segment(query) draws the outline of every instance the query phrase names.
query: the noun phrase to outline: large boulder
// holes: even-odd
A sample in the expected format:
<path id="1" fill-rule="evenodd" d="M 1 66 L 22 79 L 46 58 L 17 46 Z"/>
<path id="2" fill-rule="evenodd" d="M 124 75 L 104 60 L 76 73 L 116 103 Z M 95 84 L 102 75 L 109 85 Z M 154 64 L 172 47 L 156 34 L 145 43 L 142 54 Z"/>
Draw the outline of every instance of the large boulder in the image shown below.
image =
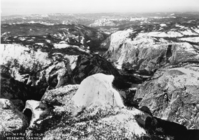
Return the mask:
<path id="1" fill-rule="evenodd" d="M 138 89 L 135 95 L 134 100 L 141 99 L 139 106 L 148 106 L 152 112 L 153 115 L 157 117 L 184 125 L 188 128 L 195 129 L 199 129 L 199 115 L 198 111 L 199 101 L 199 77 L 198 72 L 199 70 L 197 66 L 192 65 L 188 65 L 183 67 L 169 68 L 161 69 L 155 73 L 155 75 L 149 80 L 143 83 Z"/>
<path id="2" fill-rule="evenodd" d="M 80 86 L 76 93 L 73 97 L 72 100 L 77 108 L 81 108 L 82 109 L 86 108 L 101 107 L 107 108 L 116 107 L 123 108 L 124 106 L 121 95 L 119 93 L 116 89 L 114 89 L 112 84 L 114 79 L 114 76 L 112 75 L 107 75 L 99 73 L 91 76 L 90 76 L 81 82 Z"/>
<path id="3" fill-rule="evenodd" d="M 27 128 L 28 124 L 28 122 L 26 118 L 13 104 L 10 100 L 2 98 L 0 98 L 0 113 L 1 111 L 0 116 L 0 136 L 2 133 L 11 132 L 18 132 L 23 131 Z"/>

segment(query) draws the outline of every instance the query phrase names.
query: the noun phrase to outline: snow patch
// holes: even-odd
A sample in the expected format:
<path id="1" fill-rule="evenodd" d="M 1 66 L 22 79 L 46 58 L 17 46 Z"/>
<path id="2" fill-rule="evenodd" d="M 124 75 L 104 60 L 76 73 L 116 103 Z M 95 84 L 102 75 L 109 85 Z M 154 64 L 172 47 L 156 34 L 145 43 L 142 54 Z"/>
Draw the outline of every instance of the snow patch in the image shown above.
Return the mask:
<path id="1" fill-rule="evenodd" d="M 132 32 L 133 34 L 133 30 L 131 29 L 130 29 L 123 31 L 119 31 L 115 33 L 114 32 L 111 36 L 111 37 L 110 41 L 111 40 L 110 44 L 109 51 L 113 51 L 118 49 L 118 48 L 126 39 L 127 38 L 129 37 Z"/>
<path id="2" fill-rule="evenodd" d="M 166 27 L 168 25 L 164 24 L 160 24 L 161 27 Z"/>
<path id="3" fill-rule="evenodd" d="M 42 67 L 45 66 L 49 65 L 51 62 L 52 61 L 48 58 L 48 54 L 44 52 L 39 51 L 41 50 L 34 51 L 27 47 L 21 46 L 23 45 L 13 44 L 0 44 L 0 65 L 3 65 L 9 63 L 7 62 L 15 63 L 14 61 L 18 61 L 16 63 L 17 63 L 25 68 L 30 69 L 32 69 L 35 64 L 36 66 L 36 64 Z"/>
<path id="4" fill-rule="evenodd" d="M 199 41 L 199 37 L 189 37 L 187 38 L 181 38 L 178 40 L 188 41 L 198 43 Z"/>

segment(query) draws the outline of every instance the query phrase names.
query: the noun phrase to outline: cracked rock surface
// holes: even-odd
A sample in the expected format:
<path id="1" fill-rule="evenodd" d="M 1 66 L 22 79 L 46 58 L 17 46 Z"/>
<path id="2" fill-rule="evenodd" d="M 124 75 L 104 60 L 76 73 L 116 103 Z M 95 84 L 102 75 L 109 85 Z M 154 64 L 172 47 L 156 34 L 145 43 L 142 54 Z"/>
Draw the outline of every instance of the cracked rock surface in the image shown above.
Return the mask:
<path id="1" fill-rule="evenodd" d="M 139 106 L 148 106 L 152 112 L 153 115 L 157 117 L 184 125 L 188 128 L 195 129 L 199 129 L 199 107 L 198 109 L 199 103 L 199 67 L 192 65 L 188 65 L 183 67 L 169 68 L 162 69 L 157 71 L 151 79 L 151 80 L 144 82 L 138 89 L 135 95 L 135 99 L 141 98 Z"/>

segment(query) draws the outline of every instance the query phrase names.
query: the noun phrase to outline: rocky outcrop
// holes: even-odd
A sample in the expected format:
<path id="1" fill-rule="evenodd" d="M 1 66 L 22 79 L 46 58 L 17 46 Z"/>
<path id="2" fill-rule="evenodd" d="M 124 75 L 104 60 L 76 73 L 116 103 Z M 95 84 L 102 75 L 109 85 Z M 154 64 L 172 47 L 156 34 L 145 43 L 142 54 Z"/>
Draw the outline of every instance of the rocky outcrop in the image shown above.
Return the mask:
<path id="1" fill-rule="evenodd" d="M 78 84 L 82 81 L 87 77 L 94 74 L 100 73 L 112 75 L 115 77 L 113 82 L 114 86 L 115 86 L 120 89 L 127 89 L 133 85 L 131 84 L 135 84 L 140 83 L 143 81 L 143 78 L 132 74 L 123 73 L 123 72 L 118 70 L 115 66 L 113 66 L 111 62 L 108 61 L 102 57 L 96 54 L 92 55 L 80 55 L 78 58 L 75 69 L 72 71 L 71 78 L 71 83 L 74 84 Z"/>
<path id="2" fill-rule="evenodd" d="M 58 52 L 54 50 L 47 52 L 40 50 L 40 54 L 46 57 L 41 57 L 36 53 L 39 52 L 23 46 L 16 45 L 1 45 L 4 49 L 2 50 L 1 73 L 1 80 L 3 81 L 2 88 L 1 97 L 12 99 L 19 99 L 23 101 L 34 99 L 35 100 L 40 100 L 46 90 L 54 89 L 69 84 L 79 84 L 82 80 L 91 75 L 98 73 L 111 74 L 115 76 L 113 83 L 113 85 L 119 89 L 127 89 L 131 87 L 132 83 L 139 83 L 143 80 L 133 75 L 126 75 L 116 69 L 112 64 L 102 57 L 96 54 L 94 55 L 87 55 L 89 54 L 81 55 L 77 54 L 73 55 L 69 55 L 64 52 Z M 8 52 L 14 53 L 12 48 L 17 50 L 19 49 L 18 53 L 12 56 L 8 55 Z M 34 59 L 35 63 L 31 63 Z M 40 65 L 38 67 L 33 65 Z M 23 63 L 21 62 L 26 61 Z M 47 49 L 50 50 L 50 48 Z"/>
<path id="3" fill-rule="evenodd" d="M 111 74 L 115 75 L 119 75 L 119 73 L 118 71 L 112 64 L 102 57 L 101 57 L 98 55 L 89 55 L 91 56 L 84 55 L 80 55 L 78 58 L 76 67 L 72 72 L 71 78 L 72 76 L 72 82 L 75 83 L 79 84 L 82 80 L 91 75 L 98 73 Z"/>
<path id="4" fill-rule="evenodd" d="M 0 45 L 0 52 L 1 58 L 0 62 L 1 68 L 0 67 L 1 73 L 1 82 L 2 80 L 1 89 L 1 93 L 0 97 L 11 99 L 21 99 L 25 104 L 25 100 L 32 99 L 36 100 L 40 100 L 47 88 L 50 89 L 56 88 L 62 86 L 67 83 L 69 83 L 69 76 L 72 70 L 76 67 L 77 55 L 79 52 L 77 51 L 75 55 L 70 55 L 66 54 L 58 49 L 52 50 L 52 48 L 47 48 L 47 51 L 40 49 L 35 50 L 31 48 L 25 46 L 13 44 L 14 45 Z"/>
<path id="5" fill-rule="evenodd" d="M 105 112 L 101 111 L 102 112 L 95 115 L 94 116 L 95 112 L 89 112 L 92 114 L 87 113 L 83 113 L 78 117 L 74 119 L 67 119 L 66 117 L 62 117 L 62 120 L 53 127 L 44 133 L 44 140 L 48 140 L 55 139 L 55 140 L 62 139 L 118 139 L 123 139 L 123 138 L 139 140 L 139 138 L 146 135 L 146 133 L 144 129 L 138 125 L 134 118 L 134 115 L 137 114 L 142 113 L 137 110 L 128 111 L 128 110 L 119 111 L 117 110 L 106 110 Z M 102 114 L 105 113 L 105 115 Z M 106 114 L 109 113 L 108 115 Z"/>
<path id="6" fill-rule="evenodd" d="M 36 51 L 21 45 L 2 45 L 2 43 L 0 47 L 1 61 L 0 60 L 1 68 L 1 80 L 3 81 L 1 87 L 2 85 L 1 97 L 11 99 L 19 99 L 24 101 L 27 99 L 37 99 L 37 100 L 41 98 L 43 90 L 45 90 L 47 86 L 46 82 L 41 80 L 43 79 L 38 77 L 42 76 L 38 74 L 38 71 L 48 66 L 52 63 L 52 60 L 48 57 L 48 53 L 38 50 Z"/>
<path id="7" fill-rule="evenodd" d="M 25 107 L 23 111 L 24 115 L 28 118 L 29 125 L 28 129 L 37 129 L 37 130 L 41 129 L 41 125 L 42 121 L 44 121 L 49 115 L 49 110 L 46 104 L 43 103 L 39 101 L 31 100 L 27 100 L 26 103 Z"/>
<path id="8" fill-rule="evenodd" d="M 198 91 L 199 93 L 198 87 L 199 83 L 198 72 L 199 70 L 197 66 L 191 65 L 187 65 L 182 67 L 159 69 L 155 74 L 150 80 L 143 83 L 138 89 L 135 95 L 134 100 L 141 99 L 139 106 L 148 106 L 152 112 L 153 115 L 157 117 L 184 125 L 188 128 L 195 129 L 199 129 L 199 119 L 198 108 L 199 100 Z"/>
<path id="9" fill-rule="evenodd" d="M 122 137 L 135 139 L 142 136 L 146 135 L 145 130 L 139 126 L 135 120 L 134 116 L 137 114 L 143 114 L 142 112 L 136 109 L 132 108 L 132 110 L 127 110 L 124 105 L 119 91 L 113 87 L 112 82 L 113 84 L 114 76 L 112 75 L 107 75 L 99 73 L 88 77 L 82 81 L 78 89 L 76 85 L 70 85 L 62 87 L 49 91 L 43 96 L 42 101 L 54 106 L 54 108 L 52 111 L 54 114 L 54 122 L 52 127 L 52 123 L 45 132 L 44 140 L 47 139 L 76 139 L 74 138 L 83 139 L 95 139 L 108 138 L 113 139 Z M 55 120 L 55 118 L 59 118 L 59 120 Z"/>
<path id="10" fill-rule="evenodd" d="M 114 23 L 114 20 L 104 19 L 97 19 L 99 20 L 95 20 L 94 23 L 93 23 L 88 26 L 94 27 L 97 26 L 95 27 L 100 26 L 118 26 L 118 24 Z"/>
<path id="11" fill-rule="evenodd" d="M 2 98 L 0 98 L 0 129 L 0 135 L 7 132 L 18 132 L 23 131 L 27 128 L 28 124 L 26 117 L 16 108 L 10 100 Z"/>
<path id="12" fill-rule="evenodd" d="M 67 107 L 74 107 L 69 110 L 65 110 L 65 115 L 60 116 L 53 119 L 59 118 L 59 120 L 54 120 L 54 124 L 53 122 L 44 133 L 43 140 L 60 139 L 118 139 L 125 139 L 123 138 L 139 140 L 141 139 L 158 140 L 166 140 L 164 139 L 173 140 L 186 140 L 190 138 L 197 140 L 198 136 L 198 130 L 188 130 L 185 126 L 172 122 L 160 119 L 151 115 L 150 111 L 147 107 L 143 107 L 139 110 L 134 108 L 127 108 L 124 106 L 120 91 L 119 91 L 112 86 L 113 79 L 113 75 L 106 75 L 101 73 L 90 76 L 83 81 L 81 83 L 77 90 L 77 86 L 73 86 L 71 85 L 52 90 L 45 94 L 42 101 L 53 104 L 54 106 Z M 58 115 L 58 108 L 57 108 L 52 111 L 57 114 L 53 116 Z"/>
<path id="13" fill-rule="evenodd" d="M 115 32 L 109 37 L 110 43 L 106 43 L 109 45 L 109 49 L 104 55 L 109 61 L 113 62 L 116 67 L 120 69 L 125 69 L 131 71 L 138 71 L 145 74 L 151 74 L 158 69 L 166 64 L 171 65 L 176 65 L 180 63 L 198 63 L 198 51 L 199 47 L 196 43 L 189 41 L 182 41 L 178 40 L 178 36 L 167 36 L 170 32 L 159 31 L 165 35 L 156 34 L 153 30 L 150 32 L 143 30 L 145 29 L 138 28 L 140 29 L 130 30 L 131 29 Z M 188 38 L 187 36 L 182 34 L 183 38 Z M 178 31 L 174 31 L 174 33 L 176 32 Z M 139 32 L 142 31 L 143 33 Z"/>

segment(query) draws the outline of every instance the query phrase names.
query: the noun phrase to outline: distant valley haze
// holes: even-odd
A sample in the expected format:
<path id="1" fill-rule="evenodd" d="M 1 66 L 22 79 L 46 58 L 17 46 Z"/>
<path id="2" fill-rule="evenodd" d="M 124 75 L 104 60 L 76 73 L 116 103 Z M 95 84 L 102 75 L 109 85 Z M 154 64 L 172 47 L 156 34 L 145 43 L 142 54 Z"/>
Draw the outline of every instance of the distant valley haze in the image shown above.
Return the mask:
<path id="1" fill-rule="evenodd" d="M 124 13 L 139 12 L 137 13 L 144 12 L 144 13 L 151 12 L 184 12 L 199 11 L 199 1 L 197 0 L 1 0 L 1 16 L 16 15 L 42 14 L 59 13 L 73 14 L 78 13 Z"/>

